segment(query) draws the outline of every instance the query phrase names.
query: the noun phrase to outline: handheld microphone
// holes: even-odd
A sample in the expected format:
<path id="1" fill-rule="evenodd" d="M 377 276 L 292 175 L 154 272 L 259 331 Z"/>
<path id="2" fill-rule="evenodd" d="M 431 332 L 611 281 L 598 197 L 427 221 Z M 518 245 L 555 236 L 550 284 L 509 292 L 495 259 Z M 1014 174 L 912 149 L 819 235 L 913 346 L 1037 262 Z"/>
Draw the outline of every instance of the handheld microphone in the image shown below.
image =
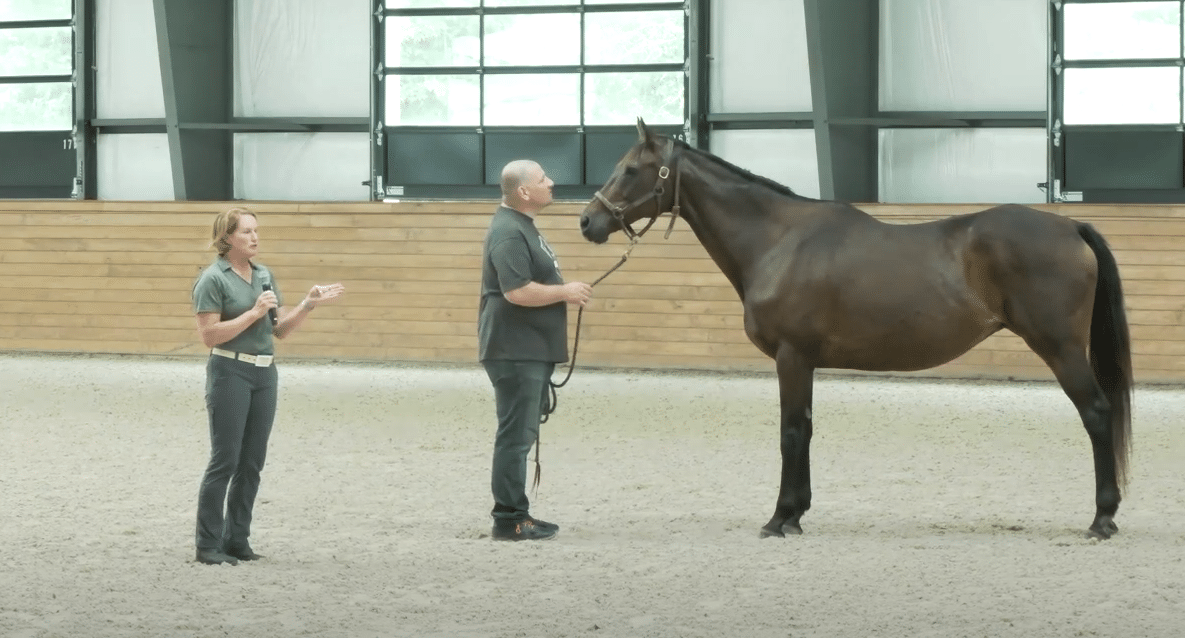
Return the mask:
<path id="1" fill-rule="evenodd" d="M 278 320 L 277 311 L 275 307 L 273 307 L 268 309 L 268 315 L 270 319 L 273 326 L 277 324 Z M 262 290 L 266 292 L 267 291 L 271 291 L 272 289 L 270 282 L 264 282 L 262 285 Z"/>

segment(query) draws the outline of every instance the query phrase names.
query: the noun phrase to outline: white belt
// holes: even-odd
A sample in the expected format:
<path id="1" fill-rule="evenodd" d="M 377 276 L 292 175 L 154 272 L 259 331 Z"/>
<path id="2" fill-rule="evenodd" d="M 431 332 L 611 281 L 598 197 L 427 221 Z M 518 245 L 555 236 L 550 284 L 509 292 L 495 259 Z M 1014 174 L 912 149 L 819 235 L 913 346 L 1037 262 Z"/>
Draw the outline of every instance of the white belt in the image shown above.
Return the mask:
<path id="1" fill-rule="evenodd" d="M 253 364 L 257 367 L 268 367 L 274 362 L 274 355 L 254 355 L 235 352 L 219 348 L 212 348 L 212 354 Z"/>

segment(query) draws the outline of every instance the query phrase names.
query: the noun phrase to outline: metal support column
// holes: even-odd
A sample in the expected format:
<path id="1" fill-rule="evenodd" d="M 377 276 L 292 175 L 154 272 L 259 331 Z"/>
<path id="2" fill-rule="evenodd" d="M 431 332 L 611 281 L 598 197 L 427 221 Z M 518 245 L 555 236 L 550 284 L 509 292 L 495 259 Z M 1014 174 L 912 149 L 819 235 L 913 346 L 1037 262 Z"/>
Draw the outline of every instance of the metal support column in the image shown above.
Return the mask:
<path id="1" fill-rule="evenodd" d="M 807 39 L 821 194 L 822 198 L 853 202 L 878 202 L 878 129 L 875 119 L 878 115 L 879 3 L 875 0 L 804 0 Z"/>
<path id="2" fill-rule="evenodd" d="M 155 19 L 163 83 L 167 130 L 176 200 L 233 200 L 233 139 L 230 127 L 233 108 L 233 76 L 232 61 L 234 0 L 210 0 L 198 3 L 187 0 L 154 0 Z"/>
<path id="3" fill-rule="evenodd" d="M 97 135 L 92 122 L 96 116 L 95 0 L 81 0 L 76 3 L 73 28 L 74 48 L 73 82 L 74 86 L 74 122 L 72 137 L 76 152 L 76 172 L 71 196 L 75 199 L 97 199 Z"/>
<path id="4" fill-rule="evenodd" d="M 370 134 L 370 148 L 371 152 L 369 190 L 371 200 L 382 200 L 385 196 L 384 176 L 386 172 L 386 156 L 385 135 L 382 120 L 385 109 L 385 98 L 383 81 L 385 57 L 384 9 L 385 5 L 383 0 L 372 0 L 371 5 L 370 39 L 371 43 L 371 75 L 369 79 L 371 112 L 368 127 Z"/>
<path id="5" fill-rule="evenodd" d="M 692 0 L 688 2 L 687 35 L 687 98 L 688 120 L 685 132 L 686 142 L 693 147 L 704 149 L 708 148 L 709 122 L 708 67 L 711 53 L 710 48 L 710 0 Z"/>

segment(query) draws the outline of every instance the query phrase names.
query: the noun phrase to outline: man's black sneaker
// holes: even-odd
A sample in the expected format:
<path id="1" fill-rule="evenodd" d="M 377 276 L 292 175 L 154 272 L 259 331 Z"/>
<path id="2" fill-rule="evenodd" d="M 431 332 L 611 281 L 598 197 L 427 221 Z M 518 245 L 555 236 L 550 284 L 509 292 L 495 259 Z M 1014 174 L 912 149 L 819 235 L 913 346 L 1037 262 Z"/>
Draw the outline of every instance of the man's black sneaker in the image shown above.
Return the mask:
<path id="1" fill-rule="evenodd" d="M 209 550 L 197 549 L 195 560 L 200 563 L 211 565 L 225 564 L 234 565 L 238 565 L 238 560 L 233 557 L 216 550 Z"/>
<path id="2" fill-rule="evenodd" d="M 491 535 L 494 540 L 518 541 L 527 540 L 545 540 L 553 538 L 558 531 L 551 529 L 545 529 L 536 524 L 533 520 L 528 518 L 520 521 L 500 519 L 495 519 Z"/>
<path id="3" fill-rule="evenodd" d="M 528 515 L 527 519 L 540 529 L 547 531 L 559 531 L 559 525 L 532 517 Z"/>
<path id="4" fill-rule="evenodd" d="M 251 549 L 249 545 L 241 546 L 227 546 L 222 553 L 242 561 L 252 561 L 261 559 L 264 557 L 256 553 Z"/>

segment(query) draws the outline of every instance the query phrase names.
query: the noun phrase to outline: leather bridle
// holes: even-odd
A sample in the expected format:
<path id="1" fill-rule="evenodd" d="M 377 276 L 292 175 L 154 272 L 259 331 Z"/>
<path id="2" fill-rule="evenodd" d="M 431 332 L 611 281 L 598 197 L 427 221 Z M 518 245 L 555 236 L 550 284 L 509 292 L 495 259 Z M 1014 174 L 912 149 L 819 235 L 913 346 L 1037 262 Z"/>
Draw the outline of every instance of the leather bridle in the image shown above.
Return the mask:
<path id="1" fill-rule="evenodd" d="M 662 213 L 661 206 L 661 197 L 665 192 L 664 184 L 671 174 L 668 165 L 662 165 L 659 170 L 655 186 L 650 192 L 624 205 L 615 205 L 598 190 L 593 197 L 603 204 L 620 226 L 623 232 L 630 240 L 630 250 L 634 246 L 643 234 L 648 231 Z M 651 199 L 655 200 L 655 214 L 646 225 L 641 232 L 635 232 L 631 226 L 624 218 L 625 213 L 638 207 Z M 680 184 L 681 172 L 676 170 L 674 199 L 671 211 L 671 220 L 663 239 L 668 238 L 680 213 Z"/>

